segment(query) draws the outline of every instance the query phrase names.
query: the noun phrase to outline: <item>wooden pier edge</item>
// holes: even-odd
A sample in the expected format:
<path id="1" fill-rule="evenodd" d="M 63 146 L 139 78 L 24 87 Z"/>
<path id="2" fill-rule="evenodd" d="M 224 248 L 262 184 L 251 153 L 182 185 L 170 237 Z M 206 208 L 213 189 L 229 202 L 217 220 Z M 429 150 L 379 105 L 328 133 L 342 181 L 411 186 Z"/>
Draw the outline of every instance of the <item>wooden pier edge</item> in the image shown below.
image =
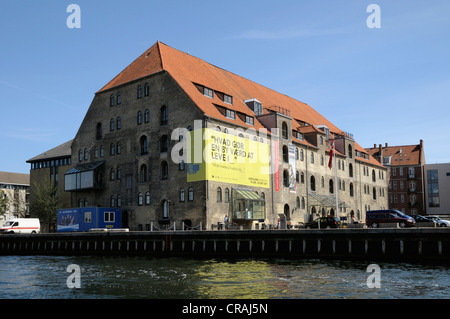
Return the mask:
<path id="1" fill-rule="evenodd" d="M 280 258 L 318 258 L 344 260 L 363 260 L 403 262 L 450 263 L 450 228 L 424 228 L 390 229 L 380 229 L 272 230 L 229 230 L 199 231 L 157 231 L 62 233 L 0 235 L 0 255 L 110 255 L 136 255 L 162 257 L 178 256 L 182 257 L 233 258 L 271 257 Z"/>

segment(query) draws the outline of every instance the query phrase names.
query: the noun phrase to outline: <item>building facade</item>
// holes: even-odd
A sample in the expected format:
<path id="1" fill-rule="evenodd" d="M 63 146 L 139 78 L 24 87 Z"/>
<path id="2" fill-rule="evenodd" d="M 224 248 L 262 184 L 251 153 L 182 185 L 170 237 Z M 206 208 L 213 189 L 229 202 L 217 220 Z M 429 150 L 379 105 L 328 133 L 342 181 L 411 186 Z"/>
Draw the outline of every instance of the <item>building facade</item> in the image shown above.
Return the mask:
<path id="1" fill-rule="evenodd" d="M 64 187 L 70 198 L 70 207 L 89 206 L 121 207 L 124 226 L 134 230 L 146 230 L 176 225 L 192 229 L 213 227 L 228 217 L 230 223 L 247 228 L 277 225 L 279 219 L 293 226 L 323 215 L 330 215 L 364 220 L 366 210 L 387 207 L 387 170 L 349 135 L 338 128 L 308 105 L 260 85 L 161 43 L 157 42 L 97 92 L 71 145 L 71 167 L 65 172 Z M 257 158 L 252 146 L 270 159 L 263 165 L 247 162 L 241 164 L 228 162 L 229 156 L 247 161 Z M 199 146 L 202 151 L 209 147 L 198 162 L 194 150 Z M 333 158 L 329 167 L 332 139 L 335 145 Z M 206 159 L 212 154 L 220 162 L 209 163 Z M 204 141 L 207 134 L 211 139 L 211 143 Z"/>
<path id="2" fill-rule="evenodd" d="M 56 188 L 55 196 L 57 197 L 58 207 L 63 208 L 71 207 L 71 194 L 65 191 L 64 175 L 71 167 L 71 148 L 72 140 L 71 140 L 34 157 L 27 161 L 30 165 L 30 179 L 31 183 L 30 188 L 30 214 L 33 218 L 39 216 L 38 212 L 34 211 L 33 203 L 37 198 L 38 188 L 44 184 L 49 185 Z M 53 230 L 55 225 L 44 225 L 44 222 L 42 226 L 44 230 Z"/>
<path id="3" fill-rule="evenodd" d="M 30 201 L 29 197 L 30 193 L 30 175 L 26 174 L 6 172 L 0 172 L 0 197 L 0 203 L 5 204 L 1 209 L 0 219 L 0 223 L 2 226 L 4 222 L 13 218 L 21 218 L 28 217 L 29 211 L 29 205 Z"/>
<path id="4" fill-rule="evenodd" d="M 366 150 L 381 163 L 389 169 L 389 208 L 398 210 L 410 215 L 425 215 L 427 210 L 425 203 L 425 182 L 424 173 L 425 157 L 423 140 L 420 140 L 420 144 L 414 145 L 390 146 L 386 143 L 384 147 L 380 144 Z"/>
<path id="5" fill-rule="evenodd" d="M 450 163 L 442 163 L 440 164 L 426 164 L 424 170 L 424 176 L 426 185 L 425 190 L 425 194 L 427 214 L 432 215 L 450 215 Z"/>

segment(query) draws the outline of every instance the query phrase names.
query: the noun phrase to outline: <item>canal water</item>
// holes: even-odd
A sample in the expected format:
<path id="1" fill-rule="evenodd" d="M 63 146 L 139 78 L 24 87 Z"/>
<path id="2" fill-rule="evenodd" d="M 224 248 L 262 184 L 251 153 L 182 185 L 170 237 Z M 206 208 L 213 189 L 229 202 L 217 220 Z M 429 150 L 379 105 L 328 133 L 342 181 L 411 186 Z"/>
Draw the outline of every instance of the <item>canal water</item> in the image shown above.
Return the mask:
<path id="1" fill-rule="evenodd" d="M 369 264 L 360 262 L 286 259 L 243 259 L 235 260 L 133 257 L 74 257 L 52 256 L 0 256 L 0 299 L 70 299 L 74 298 L 87 299 L 161 299 L 241 299 L 287 299 L 298 298 L 331 299 L 408 299 L 413 298 L 450 299 L 450 268 L 443 266 L 425 266 L 410 264 L 377 263 L 379 272 L 367 272 Z M 379 288 L 369 288 L 368 283 L 379 283 Z"/>

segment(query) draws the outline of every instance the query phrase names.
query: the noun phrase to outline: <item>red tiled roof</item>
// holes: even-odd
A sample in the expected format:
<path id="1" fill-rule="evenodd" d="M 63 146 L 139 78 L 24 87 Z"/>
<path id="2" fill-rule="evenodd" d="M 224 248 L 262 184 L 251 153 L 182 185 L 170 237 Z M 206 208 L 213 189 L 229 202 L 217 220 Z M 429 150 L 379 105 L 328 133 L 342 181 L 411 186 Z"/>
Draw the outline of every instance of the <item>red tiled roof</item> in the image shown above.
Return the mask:
<path id="1" fill-rule="evenodd" d="M 263 107 L 270 109 L 277 106 L 288 111 L 293 122 L 291 126 L 295 129 L 299 127 L 297 120 L 313 125 L 326 125 L 332 133 L 343 134 L 341 130 L 309 105 L 218 67 L 181 51 L 177 50 L 158 41 L 101 89 L 98 93 L 126 83 L 164 70 L 168 72 L 198 107 L 208 116 L 246 127 L 252 127 L 257 130 L 264 127 L 256 118 L 254 113 L 243 101 L 254 98 L 262 103 Z M 236 115 L 236 120 L 228 118 L 219 111 L 216 105 L 255 117 L 254 126 L 247 124 Z M 233 97 L 233 105 L 225 103 L 214 94 L 213 98 L 207 97 L 198 90 L 195 84 L 202 85 L 219 92 L 224 93 Z M 370 160 L 373 165 L 380 165 L 376 160 Z M 367 153 L 360 145 L 357 150 Z"/>
<path id="2" fill-rule="evenodd" d="M 129 65 L 107 84 L 101 89 L 97 92 L 101 92 L 137 79 L 162 71 L 163 71 L 161 56 L 159 49 L 159 42 L 151 47 Z"/>
<path id="3" fill-rule="evenodd" d="M 313 148 L 317 148 L 316 149 L 318 148 L 305 139 L 301 140 L 293 136 L 292 135 L 292 140 L 297 143 L 300 144 Z"/>
<path id="4" fill-rule="evenodd" d="M 382 157 L 391 157 L 391 166 L 417 165 L 421 165 L 421 158 L 422 154 L 421 145 L 417 144 L 418 145 L 410 145 L 392 146 L 382 147 Z M 368 151 L 371 156 L 380 157 L 379 146 L 374 148 L 367 148 L 366 151 Z"/>

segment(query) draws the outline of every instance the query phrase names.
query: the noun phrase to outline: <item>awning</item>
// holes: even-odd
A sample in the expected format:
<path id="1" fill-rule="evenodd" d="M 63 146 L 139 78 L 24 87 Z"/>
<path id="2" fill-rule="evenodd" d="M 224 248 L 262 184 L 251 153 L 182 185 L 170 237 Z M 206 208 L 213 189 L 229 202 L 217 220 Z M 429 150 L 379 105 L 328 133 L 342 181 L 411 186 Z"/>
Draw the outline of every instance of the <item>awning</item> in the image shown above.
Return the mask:
<path id="1" fill-rule="evenodd" d="M 317 206 L 332 207 L 336 207 L 336 197 L 331 195 L 324 195 L 309 193 L 309 202 L 310 206 Z"/>
<path id="2" fill-rule="evenodd" d="M 91 171 L 95 170 L 105 163 L 105 161 L 101 161 L 97 162 L 80 164 L 77 165 L 65 173 L 65 175 L 78 173 L 83 172 Z"/>
<path id="3" fill-rule="evenodd" d="M 235 198 L 246 199 L 255 201 L 264 201 L 264 199 L 256 192 L 248 189 L 238 188 L 232 188 L 233 192 L 235 193 L 232 195 L 237 197 Z"/>
<path id="4" fill-rule="evenodd" d="M 309 193 L 309 205 L 312 206 L 335 207 L 336 207 L 336 197 L 333 195 L 323 195 L 311 193 Z M 339 202 L 339 207 L 342 208 L 348 208 L 349 206 L 344 202 Z"/>

